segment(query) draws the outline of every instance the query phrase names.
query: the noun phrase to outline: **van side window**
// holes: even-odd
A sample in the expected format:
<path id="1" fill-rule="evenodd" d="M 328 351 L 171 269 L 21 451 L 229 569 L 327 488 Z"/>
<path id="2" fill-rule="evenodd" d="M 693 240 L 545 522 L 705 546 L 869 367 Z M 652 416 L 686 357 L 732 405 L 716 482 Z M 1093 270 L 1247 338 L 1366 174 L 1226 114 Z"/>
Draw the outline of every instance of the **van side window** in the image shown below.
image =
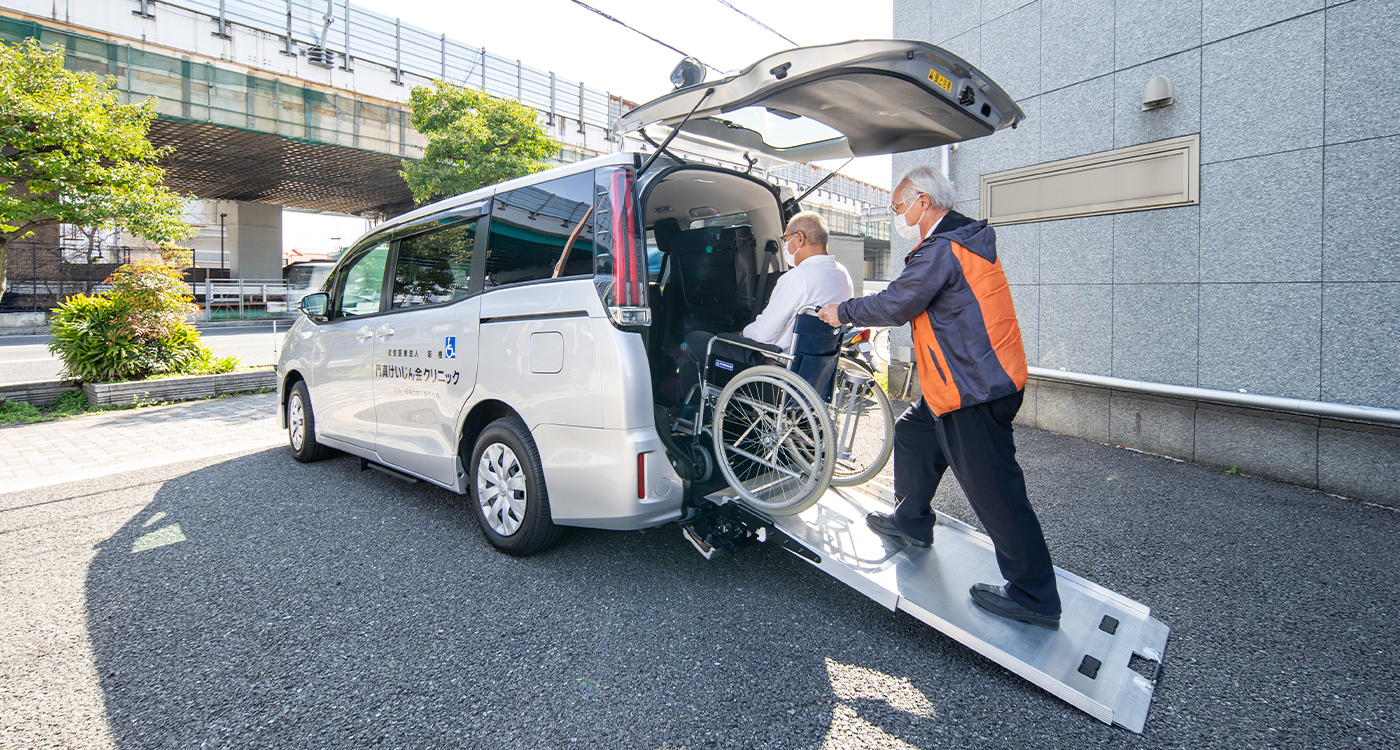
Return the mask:
<path id="1" fill-rule="evenodd" d="M 357 316 L 380 312 L 385 273 L 389 252 L 389 242 L 383 242 L 360 251 L 360 256 L 352 261 L 339 273 L 336 284 L 335 302 L 331 317 L 336 318 Z"/>
<path id="2" fill-rule="evenodd" d="M 408 237 L 400 240 L 394 275 L 391 308 L 396 309 L 447 302 L 467 296 L 477 225 L 478 221 L 474 219 Z"/>
<path id="3" fill-rule="evenodd" d="M 592 173 L 583 173 L 500 194 L 493 199 L 486 259 L 484 285 L 487 289 L 507 284 L 544 279 L 593 274 L 594 241 L 592 215 L 594 182 Z"/>

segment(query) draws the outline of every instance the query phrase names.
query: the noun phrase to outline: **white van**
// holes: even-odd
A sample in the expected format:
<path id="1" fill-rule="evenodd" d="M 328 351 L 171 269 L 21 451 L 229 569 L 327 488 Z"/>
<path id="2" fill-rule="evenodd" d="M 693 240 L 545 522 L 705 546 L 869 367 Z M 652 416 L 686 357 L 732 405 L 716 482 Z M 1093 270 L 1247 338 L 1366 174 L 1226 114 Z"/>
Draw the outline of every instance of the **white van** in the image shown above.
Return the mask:
<path id="1" fill-rule="evenodd" d="M 685 517 L 689 493 L 667 457 L 654 414 L 676 348 L 688 330 L 738 331 L 761 311 L 781 269 L 779 240 L 798 203 L 754 174 L 681 161 L 665 151 L 666 141 L 654 154 L 617 153 L 519 178 L 420 208 L 378 226 L 341 257 L 322 292 L 305 296 L 277 366 L 283 419 L 297 460 L 315 460 L 338 448 L 380 468 L 472 496 L 483 532 L 494 546 L 514 554 L 529 554 L 551 545 L 565 526 L 639 530 Z M 858 41 L 779 52 L 720 82 L 687 85 L 620 118 L 618 134 L 652 127 L 742 147 L 756 160 L 796 162 L 917 150 L 986 136 L 1025 117 L 1001 88 L 959 58 L 925 42 Z M 649 242 L 663 253 L 659 269 L 648 267 Z"/>

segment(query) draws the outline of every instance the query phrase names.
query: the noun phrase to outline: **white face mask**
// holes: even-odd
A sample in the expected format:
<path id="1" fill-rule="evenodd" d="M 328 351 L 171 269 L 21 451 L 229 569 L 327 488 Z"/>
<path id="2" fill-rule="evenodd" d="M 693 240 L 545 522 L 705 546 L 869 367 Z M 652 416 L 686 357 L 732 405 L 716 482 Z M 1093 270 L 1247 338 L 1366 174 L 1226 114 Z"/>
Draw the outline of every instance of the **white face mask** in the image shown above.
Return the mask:
<path id="1" fill-rule="evenodd" d="M 912 225 L 904 221 L 908 210 L 903 214 L 897 214 L 891 222 L 896 232 L 906 240 L 917 241 L 924 239 L 924 234 L 918 224 L 927 208 L 920 212 L 919 216 Z"/>
<path id="2" fill-rule="evenodd" d="M 783 249 L 784 257 L 789 268 L 793 268 L 797 265 L 796 260 L 796 254 L 789 249 L 791 245 L 791 241 L 784 244 Z"/>

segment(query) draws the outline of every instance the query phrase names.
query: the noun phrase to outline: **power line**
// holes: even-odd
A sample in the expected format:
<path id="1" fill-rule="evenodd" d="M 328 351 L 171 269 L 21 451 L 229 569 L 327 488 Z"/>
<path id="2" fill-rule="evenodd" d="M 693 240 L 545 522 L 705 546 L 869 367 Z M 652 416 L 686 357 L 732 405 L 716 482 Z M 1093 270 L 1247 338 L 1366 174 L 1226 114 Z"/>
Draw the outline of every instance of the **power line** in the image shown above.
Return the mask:
<path id="1" fill-rule="evenodd" d="M 736 7 L 727 0 L 716 0 L 720 3 L 746 18 L 764 29 L 781 38 L 796 47 L 801 45 L 796 42 L 744 11 Z"/>
<path id="2" fill-rule="evenodd" d="M 575 4 L 604 18 L 620 25 L 640 35 L 685 57 L 694 57 L 685 52 L 638 29 L 605 12 L 578 0 L 570 0 Z M 700 60 L 702 65 L 718 73 L 723 74 L 721 70 Z"/>

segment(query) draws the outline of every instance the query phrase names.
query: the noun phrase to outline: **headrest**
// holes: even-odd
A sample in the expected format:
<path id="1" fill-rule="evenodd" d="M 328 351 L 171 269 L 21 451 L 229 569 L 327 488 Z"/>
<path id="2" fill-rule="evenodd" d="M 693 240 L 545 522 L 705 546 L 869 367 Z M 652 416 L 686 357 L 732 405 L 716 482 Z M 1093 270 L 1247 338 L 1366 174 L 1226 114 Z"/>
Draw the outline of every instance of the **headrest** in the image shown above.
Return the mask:
<path id="1" fill-rule="evenodd" d="M 668 247 L 675 236 L 679 235 L 681 231 L 679 222 L 676 218 L 667 217 L 656 221 L 653 225 L 653 230 L 657 243 L 657 247 L 667 252 Z"/>

